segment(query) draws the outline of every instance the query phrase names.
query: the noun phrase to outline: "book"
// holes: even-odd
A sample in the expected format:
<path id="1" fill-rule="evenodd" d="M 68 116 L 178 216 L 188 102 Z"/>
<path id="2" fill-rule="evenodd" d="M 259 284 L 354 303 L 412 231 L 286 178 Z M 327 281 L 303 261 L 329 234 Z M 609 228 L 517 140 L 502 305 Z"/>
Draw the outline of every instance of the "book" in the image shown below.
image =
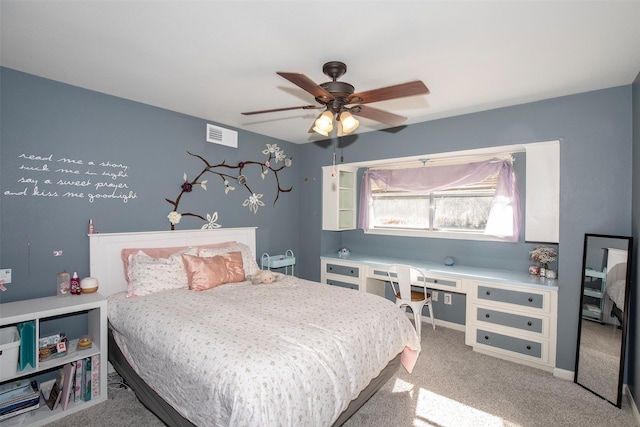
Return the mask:
<path id="1" fill-rule="evenodd" d="M 91 400 L 92 393 L 91 388 L 91 359 L 92 358 L 88 357 L 84 359 L 85 370 L 84 368 L 84 381 L 83 400 L 87 401 Z"/>
<path id="2" fill-rule="evenodd" d="M 75 362 L 71 363 L 68 363 L 63 366 L 62 378 L 61 401 L 62 410 L 66 410 L 68 405 L 69 400 L 75 375 Z"/>
<path id="3" fill-rule="evenodd" d="M 74 401 L 81 401 L 83 400 L 81 392 L 83 376 L 82 377 L 84 363 L 82 358 L 76 362 L 75 380 L 74 385 Z"/>
<path id="4" fill-rule="evenodd" d="M 39 397 L 36 397 L 24 402 L 22 402 L 16 405 L 11 409 L 1 412 L 0 413 L 0 421 L 4 420 L 8 418 L 22 414 L 26 412 L 34 410 L 39 408 Z"/>
<path id="5" fill-rule="evenodd" d="M 39 395 L 37 381 L 33 380 L 34 381 L 20 381 L 12 382 L 0 385 L 0 409 L 13 403 L 28 399 L 34 395 Z"/>
<path id="6" fill-rule="evenodd" d="M 99 397 L 100 391 L 100 357 L 98 354 L 91 356 L 91 399 L 95 399 L 95 398 Z"/>
<path id="7" fill-rule="evenodd" d="M 60 384 L 58 380 L 54 380 L 53 384 L 50 391 L 45 395 L 45 402 L 50 409 L 53 410 L 57 408 L 59 404 L 61 395 Z"/>
<path id="8" fill-rule="evenodd" d="M 4 384 L 0 386 L 0 421 L 10 417 L 18 415 L 25 412 L 33 410 L 38 408 L 40 399 L 39 394 L 38 384 L 36 380 L 28 381 L 28 380 Z"/>

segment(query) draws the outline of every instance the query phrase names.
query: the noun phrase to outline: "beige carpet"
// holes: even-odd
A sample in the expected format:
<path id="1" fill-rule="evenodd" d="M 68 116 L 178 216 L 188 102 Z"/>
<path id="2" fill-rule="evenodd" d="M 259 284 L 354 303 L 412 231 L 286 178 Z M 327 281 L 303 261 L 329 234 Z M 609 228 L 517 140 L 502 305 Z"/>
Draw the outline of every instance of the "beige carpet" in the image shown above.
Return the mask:
<path id="1" fill-rule="evenodd" d="M 626 399 L 621 410 L 571 382 L 553 377 L 550 373 L 476 353 L 464 344 L 463 332 L 442 328 L 435 330 L 424 327 L 422 340 L 423 350 L 413 374 L 409 375 L 402 369 L 346 423 L 345 427 L 395 426 L 400 427 L 491 427 L 495 426 L 516 427 L 582 426 L 597 427 L 637 427 Z M 109 390 L 109 400 L 85 411 L 70 416 L 49 425 L 55 427 L 163 426 L 161 422 L 146 410 L 135 398 L 132 392 L 120 387 L 115 383 Z"/>

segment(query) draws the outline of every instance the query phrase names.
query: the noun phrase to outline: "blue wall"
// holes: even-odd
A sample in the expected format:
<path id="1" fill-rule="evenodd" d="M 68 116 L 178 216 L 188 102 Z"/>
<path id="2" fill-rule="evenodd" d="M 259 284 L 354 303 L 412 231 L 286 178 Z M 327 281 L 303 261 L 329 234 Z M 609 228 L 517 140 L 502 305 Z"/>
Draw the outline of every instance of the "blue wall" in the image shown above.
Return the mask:
<path id="1" fill-rule="evenodd" d="M 561 139 L 560 211 L 558 339 L 557 367 L 572 371 L 575 363 L 576 334 L 578 325 L 581 277 L 582 247 L 585 232 L 618 235 L 631 235 L 631 178 L 632 174 L 631 113 L 631 86 L 625 86 L 423 123 L 384 132 L 374 132 L 346 137 L 339 141 L 338 158 L 343 157 L 344 162 L 353 162 L 549 140 Z M 305 177 L 300 198 L 302 206 L 299 229 L 304 230 L 304 260 L 299 272 L 308 278 L 319 279 L 319 255 L 335 251 L 342 246 L 368 252 L 391 251 L 399 256 L 424 259 L 438 262 L 448 255 L 465 260 L 463 264 L 525 270 L 529 264 L 528 252 L 533 245 L 528 243 L 504 243 L 470 242 L 458 240 L 407 238 L 367 235 L 359 230 L 339 233 L 321 231 L 321 166 L 331 164 L 332 141 L 304 146 L 300 168 Z"/>
<path id="2" fill-rule="evenodd" d="M 320 277 L 319 256 L 344 246 L 375 251 L 385 248 L 401 255 L 439 261 L 447 255 L 463 258 L 465 264 L 517 269 L 527 267 L 530 243 L 492 243 L 363 235 L 362 231 L 328 232 L 321 231 L 321 166 L 330 165 L 334 142 L 338 144 L 338 160 L 352 162 L 557 139 L 561 139 L 561 214 L 559 256 L 559 326 L 557 367 L 573 371 L 579 308 L 583 233 L 630 235 L 632 228 L 631 188 L 632 164 L 632 87 L 626 86 L 434 121 L 401 128 L 346 137 L 342 140 L 296 145 L 239 130 L 239 149 L 204 143 L 204 128 L 207 121 L 47 80 L 0 67 L 0 112 L 2 120 L 0 155 L 0 267 L 13 269 L 13 282 L 0 297 L 3 302 L 55 294 L 55 274 L 63 269 L 76 270 L 81 276 L 88 275 L 88 254 L 87 221 L 92 217 L 99 232 L 169 230 L 166 216 L 171 206 L 163 199 L 177 196 L 184 172 L 191 176 L 203 166 L 186 152 L 198 153 L 211 162 L 251 160 L 262 160 L 265 144 L 279 144 L 293 160 L 293 166 L 281 174 L 283 187 L 293 186 L 293 192 L 282 195 L 275 206 L 270 205 L 276 192 L 270 182 L 261 187 L 266 205 L 255 215 L 241 205 L 247 194 L 237 191 L 227 195 L 215 177 L 210 177 L 206 196 L 192 195 L 184 208 L 199 213 L 218 211 L 221 226 L 258 226 L 257 252 L 279 253 L 291 247 L 297 255 L 296 274 L 317 281 Z M 137 196 L 125 203 L 117 199 L 89 201 L 62 197 L 4 196 L 5 191 L 19 190 L 18 181 L 22 176 L 20 154 L 47 155 L 128 165 L 129 177 L 122 179 Z M 183 218 L 177 229 L 196 228 L 203 223 Z M 63 257 L 53 257 L 53 250 L 63 250 Z"/>
<path id="3" fill-rule="evenodd" d="M 89 219 L 93 219 L 97 232 L 111 232 L 170 230 L 167 214 L 173 209 L 165 198 L 174 199 L 178 196 L 185 172 L 191 180 L 203 169 L 204 163 L 188 155 L 187 151 L 200 155 L 211 163 L 267 160 L 262 153 L 267 144 L 278 144 L 293 161 L 293 165 L 280 173 L 281 187 L 294 187 L 290 193 L 282 193 L 274 207 L 276 188 L 272 174 L 262 180 L 256 168 L 246 167 L 245 172 L 254 192 L 263 193 L 265 205 L 255 214 L 242 204 L 249 194 L 233 181 L 236 189 L 225 195 L 222 179 L 208 173 L 207 191 L 198 188 L 183 197 L 178 210 L 203 215 L 217 211 L 219 216 L 217 223 L 224 227 L 257 226 L 257 253 L 282 253 L 287 249 L 298 250 L 297 224 L 299 191 L 296 181 L 300 170 L 296 160 L 301 146 L 239 130 L 237 149 L 205 142 L 206 123 L 215 123 L 67 85 L 0 67 L 2 125 L 0 153 L 1 174 L 0 260 L 1 268 L 13 268 L 13 279 L 6 292 L 0 292 L 0 302 L 6 302 L 56 294 L 56 273 L 63 270 L 77 271 L 81 277 L 89 275 L 87 227 Z M 125 203 L 123 199 L 89 199 L 88 194 L 111 193 L 113 189 L 95 188 L 96 183 L 110 181 L 128 186 L 117 190 L 118 194 L 136 194 Z M 124 172 L 127 176 L 114 179 L 83 175 L 86 170 Z M 205 222 L 184 217 L 175 229 L 200 228 Z M 71 180 L 92 180 L 89 186 L 74 185 L 66 186 L 56 185 L 58 179 Z M 58 197 L 33 195 L 34 183 L 18 182 L 22 179 L 38 180 L 38 191 L 46 193 L 58 192 Z M 42 167 L 46 162 L 52 173 L 20 169 L 22 165 Z M 45 157 L 52 156 L 52 161 L 43 162 L 21 158 L 21 154 Z M 84 193 L 84 198 L 62 197 L 65 191 Z M 84 165 L 56 162 L 61 158 L 82 160 Z M 52 172 L 60 168 L 80 171 L 80 175 Z M 5 195 L 5 191 L 20 193 L 27 187 L 27 196 Z M 104 162 L 128 167 L 98 167 Z M 54 257 L 53 251 L 63 251 L 62 256 Z"/>

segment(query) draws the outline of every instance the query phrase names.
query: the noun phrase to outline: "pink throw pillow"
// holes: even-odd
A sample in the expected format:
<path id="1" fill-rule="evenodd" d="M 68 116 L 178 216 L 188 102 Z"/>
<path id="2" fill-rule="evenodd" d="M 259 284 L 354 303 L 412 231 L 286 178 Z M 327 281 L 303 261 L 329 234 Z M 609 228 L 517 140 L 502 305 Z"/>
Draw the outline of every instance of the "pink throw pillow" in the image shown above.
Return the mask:
<path id="1" fill-rule="evenodd" d="M 231 252 L 211 257 L 201 257 L 190 255 L 182 255 L 187 275 L 189 289 L 199 291 L 213 288 L 222 284 L 246 281 L 243 267 L 242 254 L 239 252 Z"/>

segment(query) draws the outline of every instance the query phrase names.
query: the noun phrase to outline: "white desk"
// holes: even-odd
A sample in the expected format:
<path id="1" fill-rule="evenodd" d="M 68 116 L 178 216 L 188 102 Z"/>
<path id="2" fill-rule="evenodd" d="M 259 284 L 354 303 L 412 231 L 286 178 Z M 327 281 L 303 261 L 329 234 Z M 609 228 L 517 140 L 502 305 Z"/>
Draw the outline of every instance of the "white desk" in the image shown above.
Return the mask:
<path id="1" fill-rule="evenodd" d="M 466 295 L 465 316 L 465 343 L 476 351 L 551 371 L 555 368 L 557 331 L 557 299 L 558 283 L 557 279 L 538 278 L 527 273 L 456 265 L 450 267 L 425 261 L 353 254 L 345 258 L 332 254 L 321 256 L 321 282 L 328 284 L 376 294 L 384 297 L 388 267 L 393 263 L 409 264 L 423 271 L 427 277 L 426 288 Z M 437 323 L 438 317 L 437 309 L 433 309 Z M 418 287 L 426 284 L 415 282 Z"/>

